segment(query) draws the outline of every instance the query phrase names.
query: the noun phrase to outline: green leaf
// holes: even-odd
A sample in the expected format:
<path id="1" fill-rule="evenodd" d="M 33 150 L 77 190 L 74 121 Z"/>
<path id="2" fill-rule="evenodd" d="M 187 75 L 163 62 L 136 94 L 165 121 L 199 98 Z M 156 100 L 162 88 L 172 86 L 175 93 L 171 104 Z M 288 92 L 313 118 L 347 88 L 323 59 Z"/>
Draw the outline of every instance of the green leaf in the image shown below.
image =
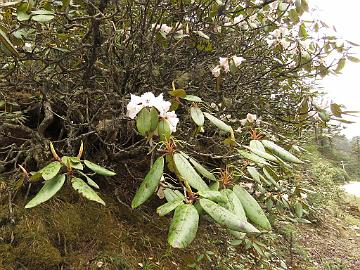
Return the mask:
<path id="1" fill-rule="evenodd" d="M 53 20 L 55 16 L 54 15 L 40 14 L 42 15 L 37 15 L 31 16 L 31 20 L 39 22 L 48 22 L 52 20 L 52 18 Z"/>
<path id="2" fill-rule="evenodd" d="M 158 128 L 157 126 L 158 132 L 158 134 L 160 138 L 160 140 L 164 141 L 168 141 L 170 139 L 171 133 L 170 125 L 167 119 L 161 119 L 158 123 Z"/>
<path id="3" fill-rule="evenodd" d="M 263 171 L 266 177 L 272 184 L 278 188 L 279 188 L 279 186 L 277 182 L 275 181 L 279 178 L 278 177 L 273 170 L 269 167 L 263 167 Z"/>
<path id="4" fill-rule="evenodd" d="M 302 218 L 303 214 L 303 208 L 301 202 L 299 202 L 297 201 L 294 205 L 295 212 L 297 217 L 300 218 Z"/>
<path id="5" fill-rule="evenodd" d="M 233 191 L 229 189 L 224 189 L 220 192 L 223 194 L 228 198 L 228 200 L 226 204 L 226 208 L 233 213 L 239 218 L 243 221 L 247 221 L 246 214 L 244 209 L 239 199 Z"/>
<path id="6" fill-rule="evenodd" d="M 85 180 L 86 178 L 88 184 L 93 187 L 97 189 L 99 189 L 99 185 L 98 187 L 97 183 L 84 173 L 83 173 L 80 171 L 77 172 L 84 177 L 85 177 Z"/>
<path id="7" fill-rule="evenodd" d="M 19 54 L 15 47 L 11 42 L 6 33 L 0 28 L 0 44 L 3 44 L 8 51 L 15 57 L 19 57 Z"/>
<path id="8" fill-rule="evenodd" d="M 259 204 L 257 202 L 245 189 L 238 185 L 236 185 L 232 188 L 234 192 L 241 202 L 242 205 L 245 211 L 247 217 L 254 223 L 265 229 L 270 230 L 271 226 L 267 218 Z"/>
<path id="9" fill-rule="evenodd" d="M 232 127 L 228 125 L 221 120 L 208 113 L 205 112 L 204 114 L 209 121 L 221 130 L 223 131 L 232 133 L 233 131 Z"/>
<path id="10" fill-rule="evenodd" d="M 74 157 L 63 156 L 61 159 L 63 163 L 64 163 L 67 167 L 69 163 L 71 167 L 71 168 L 79 170 L 83 170 L 83 166 L 78 158 Z"/>
<path id="11" fill-rule="evenodd" d="M 217 223 L 229 229 L 242 232 L 253 233 L 259 233 L 259 229 L 258 231 L 254 226 L 249 223 L 245 221 L 243 221 L 233 213 L 221 206 L 210 200 L 202 198 L 203 199 L 199 199 L 199 203 L 206 213 L 210 215 Z"/>
<path id="12" fill-rule="evenodd" d="M 328 123 L 331 119 L 330 115 L 324 110 L 320 111 L 319 110 L 318 114 L 321 120 L 326 123 L 327 121 Z"/>
<path id="13" fill-rule="evenodd" d="M 299 30 L 299 36 L 304 39 L 306 39 L 308 37 L 308 33 L 307 33 L 305 24 L 303 22 L 301 25 L 300 23 Z"/>
<path id="14" fill-rule="evenodd" d="M 85 183 L 82 179 L 75 177 L 71 179 L 72 185 L 73 188 L 77 191 L 84 197 L 89 200 L 97 202 L 103 205 L 105 205 L 105 203 L 91 187 Z"/>
<path id="15" fill-rule="evenodd" d="M 176 90 L 168 91 L 168 92 L 171 96 L 176 97 L 184 98 L 186 95 L 186 91 L 183 89 L 174 89 Z"/>
<path id="16" fill-rule="evenodd" d="M 336 73 L 340 73 L 345 66 L 346 60 L 346 58 L 341 58 L 339 61 L 335 70 Z"/>
<path id="17" fill-rule="evenodd" d="M 262 143 L 258 140 L 251 140 L 249 146 L 251 149 L 255 149 L 259 151 L 266 152 L 266 151 Z"/>
<path id="18" fill-rule="evenodd" d="M 194 239 L 196 235 L 198 228 L 199 219 L 199 215 L 196 209 L 193 205 L 189 204 L 184 204 L 177 207 L 175 211 L 173 219 L 170 226 L 168 237 L 168 242 L 172 247 L 177 248 L 184 248 L 188 246 Z"/>
<path id="19" fill-rule="evenodd" d="M 347 56 L 347 59 L 352 62 L 357 63 L 359 63 L 360 61 L 360 59 L 356 57 L 352 56 Z"/>
<path id="20" fill-rule="evenodd" d="M 148 199 L 149 199 L 156 190 L 160 182 L 161 176 L 163 175 L 164 165 L 164 156 L 160 156 L 154 163 L 145 177 L 145 178 L 141 184 L 134 197 L 132 201 L 131 206 L 132 208 L 136 208 L 142 204 Z"/>
<path id="21" fill-rule="evenodd" d="M 152 107 L 150 110 L 151 122 L 150 127 L 150 131 L 154 131 L 157 128 L 159 119 L 159 114 L 156 108 Z"/>
<path id="22" fill-rule="evenodd" d="M 172 211 L 178 207 L 179 205 L 184 204 L 183 199 L 178 199 L 166 203 L 157 208 L 157 210 L 156 211 L 159 216 L 164 216 Z"/>
<path id="23" fill-rule="evenodd" d="M 101 166 L 87 160 L 84 160 L 84 164 L 91 170 L 96 173 L 100 175 L 107 176 L 112 176 L 116 175 L 116 173 L 105 168 Z"/>
<path id="24" fill-rule="evenodd" d="M 58 175 L 51 179 L 46 181 L 44 185 L 32 200 L 31 200 L 26 204 L 25 208 L 31 208 L 36 206 L 48 200 L 52 197 L 60 190 L 63 185 L 65 181 L 65 176 L 63 173 L 62 175 Z"/>
<path id="25" fill-rule="evenodd" d="M 194 159 L 193 158 L 189 158 L 189 160 L 196 170 L 198 172 L 204 177 L 210 180 L 215 181 L 216 181 L 216 177 L 209 171 Z"/>
<path id="26" fill-rule="evenodd" d="M 292 154 L 281 147 L 275 144 L 274 142 L 266 140 L 262 140 L 263 145 L 272 152 L 279 157 L 284 160 L 287 161 L 300 164 L 303 163 L 302 161 Z"/>
<path id="27" fill-rule="evenodd" d="M 169 202 L 180 199 L 183 200 L 185 199 L 185 196 L 178 190 L 173 190 L 169 188 L 165 188 L 164 190 L 164 194 L 167 201 Z"/>
<path id="28" fill-rule="evenodd" d="M 19 10 L 17 10 L 17 20 L 20 21 L 25 21 L 30 19 L 30 14 L 27 13 L 23 11 Z"/>
<path id="29" fill-rule="evenodd" d="M 261 151 L 255 148 L 250 147 L 246 146 L 243 147 L 249 150 L 258 156 L 267 160 L 275 162 L 278 162 L 278 159 L 272 155 L 264 151 Z"/>
<path id="30" fill-rule="evenodd" d="M 209 185 L 209 189 L 212 190 L 218 191 L 220 187 L 220 185 L 219 181 L 215 181 L 217 182 L 214 182 Z"/>
<path id="31" fill-rule="evenodd" d="M 246 151 L 242 150 L 238 150 L 239 154 L 244 157 L 244 158 L 252 161 L 260 165 L 269 165 L 269 163 L 263 158 L 259 156 L 252 153 L 250 153 Z"/>
<path id="32" fill-rule="evenodd" d="M 200 108 L 198 107 L 191 107 L 190 109 L 190 113 L 193 121 L 194 121 L 196 125 L 201 126 L 205 125 L 204 124 L 204 115 Z"/>
<path id="33" fill-rule="evenodd" d="M 183 97 L 182 98 L 188 101 L 195 102 L 203 102 L 201 98 L 197 96 L 193 95 L 187 95 Z"/>
<path id="34" fill-rule="evenodd" d="M 185 157 L 179 153 L 175 153 L 173 157 L 175 165 L 180 175 L 183 179 L 183 180 L 188 182 L 190 186 L 198 190 L 198 191 L 203 190 L 207 190 L 209 189 L 207 185 L 203 180 L 197 173 L 186 158 L 187 157 Z"/>
<path id="35" fill-rule="evenodd" d="M 136 118 L 136 124 L 138 132 L 142 135 L 145 136 L 147 132 L 149 132 L 151 128 L 151 121 L 152 119 L 151 114 L 148 108 L 143 108 L 138 114 Z"/>
<path id="36" fill-rule="evenodd" d="M 334 116 L 337 117 L 341 118 L 342 116 L 342 110 L 340 106 L 341 105 L 339 105 L 335 103 L 331 103 L 330 106 L 331 111 Z"/>
<path id="37" fill-rule="evenodd" d="M 198 191 L 198 195 L 201 197 L 217 202 L 222 203 L 226 203 L 227 201 L 227 197 L 223 195 L 220 191 L 210 190 L 205 190 L 201 191 Z"/>
<path id="38" fill-rule="evenodd" d="M 248 165 L 247 170 L 250 175 L 257 183 L 261 184 L 260 175 L 260 174 L 255 167 L 249 166 Z"/>
<path id="39" fill-rule="evenodd" d="M 44 179 L 45 180 L 49 180 L 55 177 L 59 172 L 62 166 L 62 165 L 59 161 L 55 161 L 53 162 L 52 162 L 45 167 L 40 170 L 39 172 L 41 172 L 42 176 Z"/>

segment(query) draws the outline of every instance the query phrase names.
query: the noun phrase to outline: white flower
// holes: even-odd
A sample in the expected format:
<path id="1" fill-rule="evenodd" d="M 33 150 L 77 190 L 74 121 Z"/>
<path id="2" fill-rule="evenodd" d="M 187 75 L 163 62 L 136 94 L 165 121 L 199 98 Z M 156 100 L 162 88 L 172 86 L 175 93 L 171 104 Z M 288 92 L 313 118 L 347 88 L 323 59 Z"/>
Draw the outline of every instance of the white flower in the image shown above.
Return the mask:
<path id="1" fill-rule="evenodd" d="M 221 71 L 221 67 L 219 66 L 217 66 L 211 70 L 212 73 L 215 78 L 216 76 L 216 78 L 220 76 Z"/>
<path id="2" fill-rule="evenodd" d="M 171 132 L 176 132 L 176 127 L 179 121 L 179 120 L 174 110 L 169 112 L 165 112 L 165 113 L 160 112 L 160 117 L 164 119 L 168 120 L 170 127 Z"/>
<path id="3" fill-rule="evenodd" d="M 288 194 L 282 194 L 281 197 L 287 201 L 288 201 L 289 197 Z"/>
<path id="4" fill-rule="evenodd" d="M 256 115 L 248 113 L 246 119 L 249 123 L 254 123 L 252 122 L 256 121 L 257 117 Z"/>
<path id="5" fill-rule="evenodd" d="M 127 106 L 127 116 L 133 120 L 140 111 L 143 107 L 142 104 L 141 106 L 142 101 L 141 97 L 131 94 L 131 99 Z"/>
<path id="6" fill-rule="evenodd" d="M 236 67 L 238 67 L 245 59 L 243 57 L 239 57 L 234 55 L 232 58 Z"/>
<path id="7" fill-rule="evenodd" d="M 150 92 L 147 92 L 142 95 L 141 96 L 141 102 L 144 107 L 150 107 L 154 106 L 155 102 L 155 98 L 154 94 Z"/>
<path id="8" fill-rule="evenodd" d="M 234 18 L 234 24 L 237 24 L 241 22 L 244 18 L 242 15 L 240 15 Z"/>
<path id="9" fill-rule="evenodd" d="M 224 67 L 223 68 L 226 73 L 230 71 L 229 62 L 227 57 L 220 57 L 219 59 L 220 67 Z"/>
<path id="10" fill-rule="evenodd" d="M 167 101 L 166 102 L 163 98 L 163 94 L 161 94 L 155 98 L 152 105 L 153 106 L 158 110 L 160 114 L 165 113 L 170 110 L 171 102 Z"/>
<path id="11" fill-rule="evenodd" d="M 155 26 L 157 30 L 161 30 L 159 31 L 165 34 L 165 35 L 169 34 L 172 30 L 172 27 L 169 26 L 165 24 L 158 25 L 154 24 L 152 24 L 153 29 Z"/>
<path id="12" fill-rule="evenodd" d="M 247 122 L 247 119 L 245 118 L 246 119 L 241 119 L 240 122 L 243 127 Z"/>
<path id="13" fill-rule="evenodd" d="M 164 111 L 168 111 L 170 108 L 171 103 L 163 100 L 163 94 L 160 94 L 157 98 L 153 93 L 149 92 L 147 92 L 140 96 L 141 97 L 131 94 L 131 99 L 127 106 L 127 116 L 132 119 L 134 119 L 139 112 L 140 112 L 142 108 L 147 107 L 154 107 L 160 111 L 158 112 Z"/>
<path id="14" fill-rule="evenodd" d="M 31 52 L 32 50 L 32 44 L 27 42 L 26 41 L 23 47 L 24 50 L 28 52 Z"/>

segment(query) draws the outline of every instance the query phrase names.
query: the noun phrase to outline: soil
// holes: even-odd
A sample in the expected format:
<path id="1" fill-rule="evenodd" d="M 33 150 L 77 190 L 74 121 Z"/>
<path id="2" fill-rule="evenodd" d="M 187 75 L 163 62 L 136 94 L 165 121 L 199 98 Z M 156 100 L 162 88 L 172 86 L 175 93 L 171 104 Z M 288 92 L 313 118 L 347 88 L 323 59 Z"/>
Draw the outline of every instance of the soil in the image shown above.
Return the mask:
<path id="1" fill-rule="evenodd" d="M 332 204 L 322 211 L 321 219 L 318 224 L 303 224 L 297 229 L 299 243 L 307 253 L 307 262 L 302 258 L 298 257 L 298 269 L 316 269 L 334 270 L 347 269 L 356 270 L 360 269 L 360 214 L 359 207 L 356 200 L 347 196 L 345 200 L 340 199 L 337 203 L 332 202 Z M 308 266 L 305 268 L 304 263 Z"/>

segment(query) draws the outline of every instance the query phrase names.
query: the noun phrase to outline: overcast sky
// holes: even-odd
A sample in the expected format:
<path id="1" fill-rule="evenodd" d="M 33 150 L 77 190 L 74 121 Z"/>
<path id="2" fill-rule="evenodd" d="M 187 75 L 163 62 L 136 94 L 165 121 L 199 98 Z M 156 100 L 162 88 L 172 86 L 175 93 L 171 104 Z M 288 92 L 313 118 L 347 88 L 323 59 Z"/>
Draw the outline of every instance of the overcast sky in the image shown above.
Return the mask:
<path id="1" fill-rule="evenodd" d="M 314 7 L 318 7 L 320 10 L 321 19 L 330 24 L 335 26 L 338 34 L 341 38 L 360 44 L 360 0 L 344 0 L 340 1 L 330 0 L 309 0 L 309 4 Z M 347 61 L 341 75 L 335 76 L 329 76 L 323 79 L 321 84 L 328 93 L 329 98 L 335 102 L 345 105 L 347 110 L 360 110 L 360 63 L 352 63 Z M 360 135 L 360 117 L 355 118 L 346 118 L 358 122 L 347 126 L 343 133 L 349 138 Z M 356 53 L 356 57 L 360 58 L 360 47 L 357 47 L 352 51 Z"/>

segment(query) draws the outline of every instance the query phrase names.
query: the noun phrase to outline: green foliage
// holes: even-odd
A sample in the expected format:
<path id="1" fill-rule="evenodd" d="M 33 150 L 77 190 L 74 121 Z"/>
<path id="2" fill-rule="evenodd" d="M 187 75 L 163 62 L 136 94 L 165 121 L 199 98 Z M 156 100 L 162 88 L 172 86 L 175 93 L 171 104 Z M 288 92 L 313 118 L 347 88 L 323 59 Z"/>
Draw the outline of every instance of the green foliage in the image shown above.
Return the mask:
<path id="1" fill-rule="evenodd" d="M 105 205 L 105 203 L 90 186 L 97 188 L 99 187 L 88 175 L 82 172 L 83 168 L 82 161 L 91 170 L 101 175 L 108 176 L 114 176 L 116 173 L 91 162 L 87 160 L 81 161 L 80 159 L 83 150 L 81 145 L 78 157 L 73 157 L 63 156 L 61 159 L 57 154 L 51 142 L 50 144 L 51 151 L 56 161 L 52 162 L 37 172 L 33 172 L 31 178 L 25 170 L 23 170 L 24 176 L 26 178 L 33 181 L 37 181 L 42 177 L 45 181 L 43 186 L 33 199 L 32 199 L 26 204 L 25 208 L 32 208 L 52 198 L 62 187 L 65 183 L 66 179 L 72 183 L 72 187 L 83 196 L 88 199 L 99 203 Z M 79 177 L 85 177 L 88 183 L 86 183 Z M 62 169 L 66 170 L 66 174 L 62 172 Z"/>

